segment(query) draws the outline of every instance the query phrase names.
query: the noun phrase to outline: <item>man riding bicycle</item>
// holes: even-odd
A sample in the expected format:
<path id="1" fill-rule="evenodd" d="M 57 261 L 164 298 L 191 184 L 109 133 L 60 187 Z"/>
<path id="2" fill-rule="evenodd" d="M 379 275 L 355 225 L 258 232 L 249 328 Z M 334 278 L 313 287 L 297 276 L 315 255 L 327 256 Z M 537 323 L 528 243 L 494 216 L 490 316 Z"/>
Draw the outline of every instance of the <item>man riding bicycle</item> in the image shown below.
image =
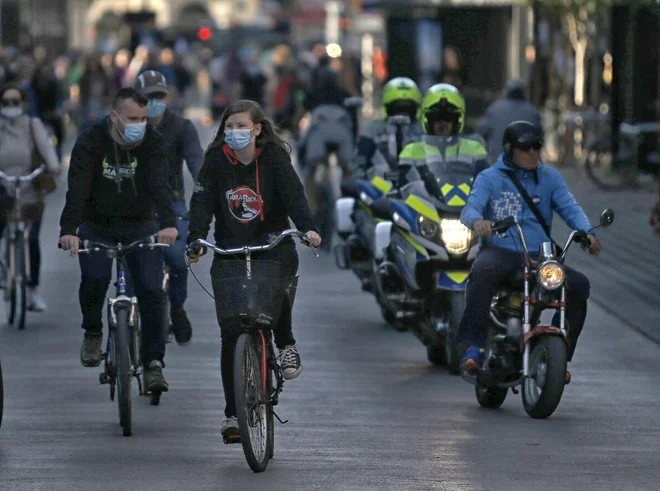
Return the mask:
<path id="1" fill-rule="evenodd" d="M 203 162 L 203 153 L 197 131 L 191 121 L 167 109 L 169 91 L 165 77 L 158 71 L 147 71 L 138 76 L 135 87 L 140 94 L 147 98 L 148 122 L 155 127 L 165 140 L 167 155 L 167 173 L 169 184 L 173 194 L 174 208 L 179 217 L 186 212 L 185 193 L 183 177 L 183 163 L 184 159 L 191 174 L 195 180 Z M 171 307 L 170 314 L 175 340 L 180 345 L 188 344 L 192 336 L 192 327 L 183 306 L 187 296 L 187 287 L 188 271 L 184 257 L 188 226 L 187 220 L 177 219 L 178 238 L 172 246 L 164 250 L 165 262 L 170 266 L 170 297 Z"/>
<path id="2" fill-rule="evenodd" d="M 483 238 L 481 249 L 472 267 L 467 286 L 466 306 L 456 338 L 456 342 L 465 342 L 470 346 L 464 356 L 461 367 L 465 371 L 479 371 L 485 358 L 485 344 L 488 332 L 488 317 L 492 298 L 525 262 L 522 245 L 516 234 L 506 233 L 491 237 L 491 222 L 513 215 L 522 228 L 529 251 L 538 251 L 542 243 L 548 241 L 554 211 L 573 229 L 586 231 L 592 229 L 589 220 L 569 190 L 561 174 L 556 170 L 541 163 L 539 157 L 543 139 L 540 129 L 527 121 L 518 121 L 508 125 L 503 137 L 503 152 L 495 165 L 477 176 L 467 204 L 461 213 L 461 221 Z M 588 279 L 582 274 L 570 268 L 566 268 L 567 300 L 566 315 L 570 345 L 567 360 L 572 359 L 577 341 L 585 321 L 590 287 Z M 589 234 L 589 252 L 598 256 L 601 246 L 600 241 L 593 234 Z M 524 189 L 538 211 L 534 212 L 520 189 Z M 552 324 L 558 326 L 558 312 Z M 570 372 L 566 373 L 566 383 L 570 383 Z"/>
<path id="3" fill-rule="evenodd" d="M 161 170 L 167 159 L 164 139 L 155 129 L 147 125 L 147 100 L 131 88 L 123 88 L 116 94 L 109 116 L 92 126 L 78 138 L 71 155 L 66 202 L 60 219 L 61 230 L 59 242 L 63 249 L 70 250 L 72 256 L 77 255 L 82 239 L 112 244 L 127 244 L 157 233 L 159 243 L 173 244 L 177 236 L 175 214 L 166 174 Z M 144 379 L 146 391 L 163 392 L 168 390 L 168 385 L 162 374 L 163 360 L 165 352 L 162 285 L 163 256 L 160 249 L 144 249 L 128 256 L 127 261 L 134 283 L 140 311 L 142 334 L 142 358 L 145 369 Z M 85 333 L 81 350 L 81 364 L 86 367 L 99 367 L 102 357 L 102 313 L 105 297 L 112 275 L 112 260 L 102 253 L 79 256 L 82 278 L 79 295 Z M 154 218 L 154 210 L 159 215 L 158 223 Z"/>

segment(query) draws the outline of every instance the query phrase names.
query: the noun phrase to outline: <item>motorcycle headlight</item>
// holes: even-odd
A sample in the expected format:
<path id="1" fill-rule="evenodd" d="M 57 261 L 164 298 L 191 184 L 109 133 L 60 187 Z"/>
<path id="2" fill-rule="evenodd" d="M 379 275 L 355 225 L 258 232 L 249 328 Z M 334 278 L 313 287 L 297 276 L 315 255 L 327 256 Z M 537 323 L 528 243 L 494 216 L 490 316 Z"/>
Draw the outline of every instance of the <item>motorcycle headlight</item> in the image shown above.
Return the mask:
<path id="1" fill-rule="evenodd" d="M 438 231 L 438 224 L 434 221 L 427 218 L 421 215 L 418 220 L 418 225 L 422 236 L 427 239 L 432 240 L 436 238 Z"/>
<path id="2" fill-rule="evenodd" d="M 441 238 L 448 252 L 455 255 L 464 254 L 468 252 L 472 241 L 472 232 L 457 219 L 443 219 L 441 222 Z"/>
<path id="3" fill-rule="evenodd" d="M 563 265 L 556 261 L 549 261 L 540 265 L 537 271 L 537 280 L 542 287 L 548 290 L 556 290 L 563 285 L 565 278 L 565 269 Z"/>

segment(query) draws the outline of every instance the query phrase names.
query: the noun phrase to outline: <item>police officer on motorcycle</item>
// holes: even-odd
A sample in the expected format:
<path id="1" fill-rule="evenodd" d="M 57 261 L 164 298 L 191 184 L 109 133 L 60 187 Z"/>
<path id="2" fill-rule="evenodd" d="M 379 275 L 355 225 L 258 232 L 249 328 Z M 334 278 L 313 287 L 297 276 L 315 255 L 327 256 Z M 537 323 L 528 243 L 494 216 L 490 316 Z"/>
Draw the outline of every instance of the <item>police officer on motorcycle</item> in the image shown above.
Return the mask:
<path id="1" fill-rule="evenodd" d="M 443 188 L 448 191 L 443 193 L 442 176 L 455 173 L 468 174 L 473 178 L 480 172 L 489 166 L 487 151 L 482 143 L 477 139 L 461 135 L 464 126 L 466 109 L 465 100 L 456 87 L 445 83 L 432 86 L 427 92 L 422 103 L 421 117 L 424 134 L 421 141 L 408 144 L 399 155 L 399 166 L 403 184 L 417 180 L 423 180 L 428 192 L 435 197 L 444 201 L 454 200 L 450 205 L 465 205 L 469 191 L 462 187 Z"/>
<path id="2" fill-rule="evenodd" d="M 455 341 L 470 344 L 461 362 L 461 370 L 473 372 L 481 369 L 485 356 L 485 345 L 488 332 L 488 318 L 492 297 L 511 280 L 524 262 L 523 248 L 516 234 L 507 233 L 491 237 L 491 222 L 513 215 L 523 230 L 529 251 L 538 251 L 542 243 L 549 240 L 545 230 L 550 230 L 554 211 L 573 229 L 586 231 L 592 229 L 589 220 L 569 190 L 561 174 L 556 170 L 541 163 L 539 159 L 543 138 L 540 129 L 527 121 L 517 121 L 507 126 L 503 138 L 503 152 L 494 166 L 479 175 L 476 179 L 467 203 L 461 214 L 461 221 L 482 238 L 482 247 L 472 267 L 466 291 L 466 306 Z M 570 346 L 567 359 L 571 360 L 586 317 L 590 286 L 587 277 L 572 269 L 566 268 L 567 299 L 566 316 Z M 541 224 L 525 199 L 514 179 L 520 183 L 546 224 Z M 593 234 L 589 234 L 589 253 L 598 256 L 601 246 L 600 241 Z M 558 326 L 558 316 L 554 316 L 553 325 Z M 570 372 L 566 373 L 566 383 L 570 383 Z"/>
<path id="3" fill-rule="evenodd" d="M 359 137 L 357 153 L 359 160 L 363 160 L 360 170 L 376 169 L 379 175 L 390 170 L 395 170 L 398 160 L 398 155 L 407 144 L 420 140 L 423 132 L 419 119 L 422 101 L 422 94 L 418 86 L 412 79 L 404 77 L 398 77 L 389 81 L 383 88 L 381 115 L 382 119 L 373 121 L 364 126 Z M 400 132 L 401 141 L 397 142 L 397 131 Z"/>

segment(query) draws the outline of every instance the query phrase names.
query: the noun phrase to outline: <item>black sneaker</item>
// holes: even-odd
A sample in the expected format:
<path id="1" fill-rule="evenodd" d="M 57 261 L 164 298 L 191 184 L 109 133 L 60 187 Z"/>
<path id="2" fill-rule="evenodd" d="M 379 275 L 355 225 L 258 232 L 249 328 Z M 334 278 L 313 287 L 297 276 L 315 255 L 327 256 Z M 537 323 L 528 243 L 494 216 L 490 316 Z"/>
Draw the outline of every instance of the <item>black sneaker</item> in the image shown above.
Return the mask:
<path id="1" fill-rule="evenodd" d="M 297 378 L 302 371 L 302 366 L 299 354 L 295 345 L 290 345 L 279 351 L 279 361 L 283 377 L 286 380 L 291 380 Z"/>
<path id="2" fill-rule="evenodd" d="M 183 307 L 178 307 L 176 308 L 172 307 L 170 315 L 172 324 L 173 334 L 178 345 L 184 346 L 190 343 L 192 335 L 192 326 Z"/>
<path id="3" fill-rule="evenodd" d="M 81 364 L 85 367 L 97 367 L 100 365 L 102 358 L 102 341 L 103 337 L 102 333 L 96 333 L 86 332 L 83 341 L 81 348 Z"/>
<path id="4" fill-rule="evenodd" d="M 162 368 L 163 366 L 161 362 L 157 360 L 153 360 L 149 365 L 149 367 L 145 370 L 144 377 L 145 392 L 150 393 L 160 393 L 168 391 L 168 385 L 162 374 Z"/>

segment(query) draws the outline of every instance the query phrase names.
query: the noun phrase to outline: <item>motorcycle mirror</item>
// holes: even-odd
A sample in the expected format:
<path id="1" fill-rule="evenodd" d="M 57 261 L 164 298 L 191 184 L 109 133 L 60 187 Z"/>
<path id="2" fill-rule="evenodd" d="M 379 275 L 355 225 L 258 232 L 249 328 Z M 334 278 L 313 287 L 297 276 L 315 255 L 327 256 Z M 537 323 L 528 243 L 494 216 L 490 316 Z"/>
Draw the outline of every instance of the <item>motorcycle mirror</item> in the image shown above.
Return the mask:
<path id="1" fill-rule="evenodd" d="M 391 116 L 387 118 L 387 124 L 390 124 L 396 126 L 403 126 L 408 125 L 412 122 L 411 121 L 410 117 L 405 115 L 394 115 L 396 116 Z"/>
<path id="2" fill-rule="evenodd" d="M 614 217 L 614 212 L 613 210 L 608 208 L 603 211 L 600 217 L 600 225 L 605 228 L 609 226 L 613 223 Z"/>

